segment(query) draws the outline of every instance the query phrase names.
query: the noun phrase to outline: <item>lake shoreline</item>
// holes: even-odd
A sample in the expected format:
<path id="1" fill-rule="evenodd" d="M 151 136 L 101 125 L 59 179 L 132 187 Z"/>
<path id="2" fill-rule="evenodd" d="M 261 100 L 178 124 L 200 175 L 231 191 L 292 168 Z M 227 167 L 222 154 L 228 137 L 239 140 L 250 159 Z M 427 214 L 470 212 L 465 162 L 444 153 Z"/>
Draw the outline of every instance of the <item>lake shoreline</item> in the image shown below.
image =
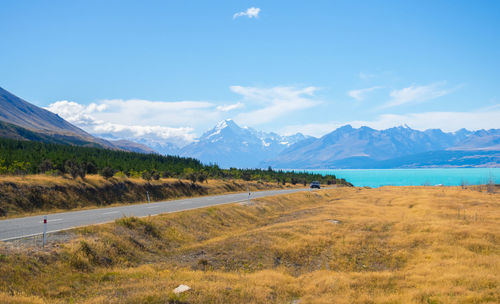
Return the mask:
<path id="1" fill-rule="evenodd" d="M 437 185 L 452 186 L 463 186 L 474 185 L 495 184 L 499 182 L 500 178 L 500 168 L 424 168 L 406 169 L 398 168 L 396 169 L 287 169 L 284 171 L 319 173 L 324 175 L 329 174 L 333 174 L 338 178 L 343 178 L 347 180 L 357 187 L 370 187 L 375 188 L 383 186 L 433 186 Z"/>

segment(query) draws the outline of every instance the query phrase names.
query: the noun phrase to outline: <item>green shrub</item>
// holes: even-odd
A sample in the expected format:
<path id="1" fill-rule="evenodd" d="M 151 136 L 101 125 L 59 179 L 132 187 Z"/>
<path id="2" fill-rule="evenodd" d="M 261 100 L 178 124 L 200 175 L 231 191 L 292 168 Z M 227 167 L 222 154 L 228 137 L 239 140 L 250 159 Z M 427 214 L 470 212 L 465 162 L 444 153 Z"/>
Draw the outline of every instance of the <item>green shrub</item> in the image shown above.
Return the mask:
<path id="1" fill-rule="evenodd" d="M 108 167 L 105 167 L 101 170 L 100 175 L 102 176 L 107 179 L 108 179 L 114 176 L 115 172 L 112 168 Z"/>

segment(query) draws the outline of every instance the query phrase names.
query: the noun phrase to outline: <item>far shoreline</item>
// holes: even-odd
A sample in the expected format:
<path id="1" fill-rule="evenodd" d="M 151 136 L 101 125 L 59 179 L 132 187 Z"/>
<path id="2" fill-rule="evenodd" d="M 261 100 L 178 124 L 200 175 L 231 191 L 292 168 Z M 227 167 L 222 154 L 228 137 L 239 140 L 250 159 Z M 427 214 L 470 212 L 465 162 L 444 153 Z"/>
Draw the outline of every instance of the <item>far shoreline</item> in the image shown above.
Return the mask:
<path id="1" fill-rule="evenodd" d="M 343 178 L 349 181 L 356 187 L 367 187 L 376 188 L 384 186 L 433 186 L 437 185 L 450 186 L 475 186 L 500 183 L 500 167 L 488 167 L 456 168 L 446 167 L 444 168 L 413 168 L 367 169 L 275 169 L 277 170 L 314 173 L 335 175 L 338 178 Z"/>

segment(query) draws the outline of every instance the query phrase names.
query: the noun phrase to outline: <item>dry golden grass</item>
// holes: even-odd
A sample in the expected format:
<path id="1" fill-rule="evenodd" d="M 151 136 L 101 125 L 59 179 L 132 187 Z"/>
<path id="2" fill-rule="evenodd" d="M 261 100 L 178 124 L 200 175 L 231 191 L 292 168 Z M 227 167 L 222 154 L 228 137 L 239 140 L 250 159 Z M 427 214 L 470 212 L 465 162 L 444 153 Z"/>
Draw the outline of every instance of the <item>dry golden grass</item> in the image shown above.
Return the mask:
<path id="1" fill-rule="evenodd" d="M 53 212 L 94 208 L 105 206 L 114 206 L 122 204 L 139 203 L 147 201 L 146 191 L 148 191 L 152 201 L 173 199 L 196 196 L 220 194 L 247 190 L 247 182 L 240 180 L 209 180 L 203 183 L 193 184 L 189 181 L 170 178 L 150 181 L 137 178 L 115 177 L 110 179 L 106 179 L 98 175 L 90 175 L 83 179 L 71 179 L 67 177 L 58 177 L 43 175 L 28 175 L 26 176 L 0 176 L 0 218 L 6 218 L 40 214 L 48 211 Z M 299 185 L 282 184 L 250 181 L 248 185 L 251 191 L 303 187 Z"/>
<path id="2" fill-rule="evenodd" d="M 500 194 L 453 187 L 384 187 L 376 189 L 342 188 L 264 198 L 250 205 L 232 204 L 146 218 L 123 218 L 111 224 L 82 228 L 76 231 L 79 236 L 66 244 L 54 244 L 44 251 L 12 244 L 1 251 L 0 260 L 0 302 L 26 303 L 35 302 L 65 303 L 69 302 L 86 303 L 290 303 L 298 301 L 304 303 L 500 303 Z M 180 284 L 189 285 L 193 289 L 180 296 L 173 295 L 172 290 Z"/>

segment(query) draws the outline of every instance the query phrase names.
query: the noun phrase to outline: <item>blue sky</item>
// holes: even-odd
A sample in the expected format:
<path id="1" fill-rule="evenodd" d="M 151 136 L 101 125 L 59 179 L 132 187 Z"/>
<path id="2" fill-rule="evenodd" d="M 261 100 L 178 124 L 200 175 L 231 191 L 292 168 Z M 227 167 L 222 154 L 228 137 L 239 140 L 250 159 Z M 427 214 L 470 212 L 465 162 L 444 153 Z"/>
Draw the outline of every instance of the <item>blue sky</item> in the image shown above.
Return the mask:
<path id="1" fill-rule="evenodd" d="M 155 134 L 167 140 L 188 142 L 222 119 L 232 118 L 238 123 L 262 130 L 283 133 L 301 132 L 319 136 L 347 123 L 370 126 L 378 129 L 405 124 L 417 129 L 442 128 L 449 131 L 464 127 L 471 129 L 500 128 L 500 2 L 496 1 L 130 1 L 19 1 L 2 0 L 0 12 L 0 34 L 3 42 L 0 48 L 0 86 L 33 103 L 48 108 L 92 133 L 126 135 Z"/>

